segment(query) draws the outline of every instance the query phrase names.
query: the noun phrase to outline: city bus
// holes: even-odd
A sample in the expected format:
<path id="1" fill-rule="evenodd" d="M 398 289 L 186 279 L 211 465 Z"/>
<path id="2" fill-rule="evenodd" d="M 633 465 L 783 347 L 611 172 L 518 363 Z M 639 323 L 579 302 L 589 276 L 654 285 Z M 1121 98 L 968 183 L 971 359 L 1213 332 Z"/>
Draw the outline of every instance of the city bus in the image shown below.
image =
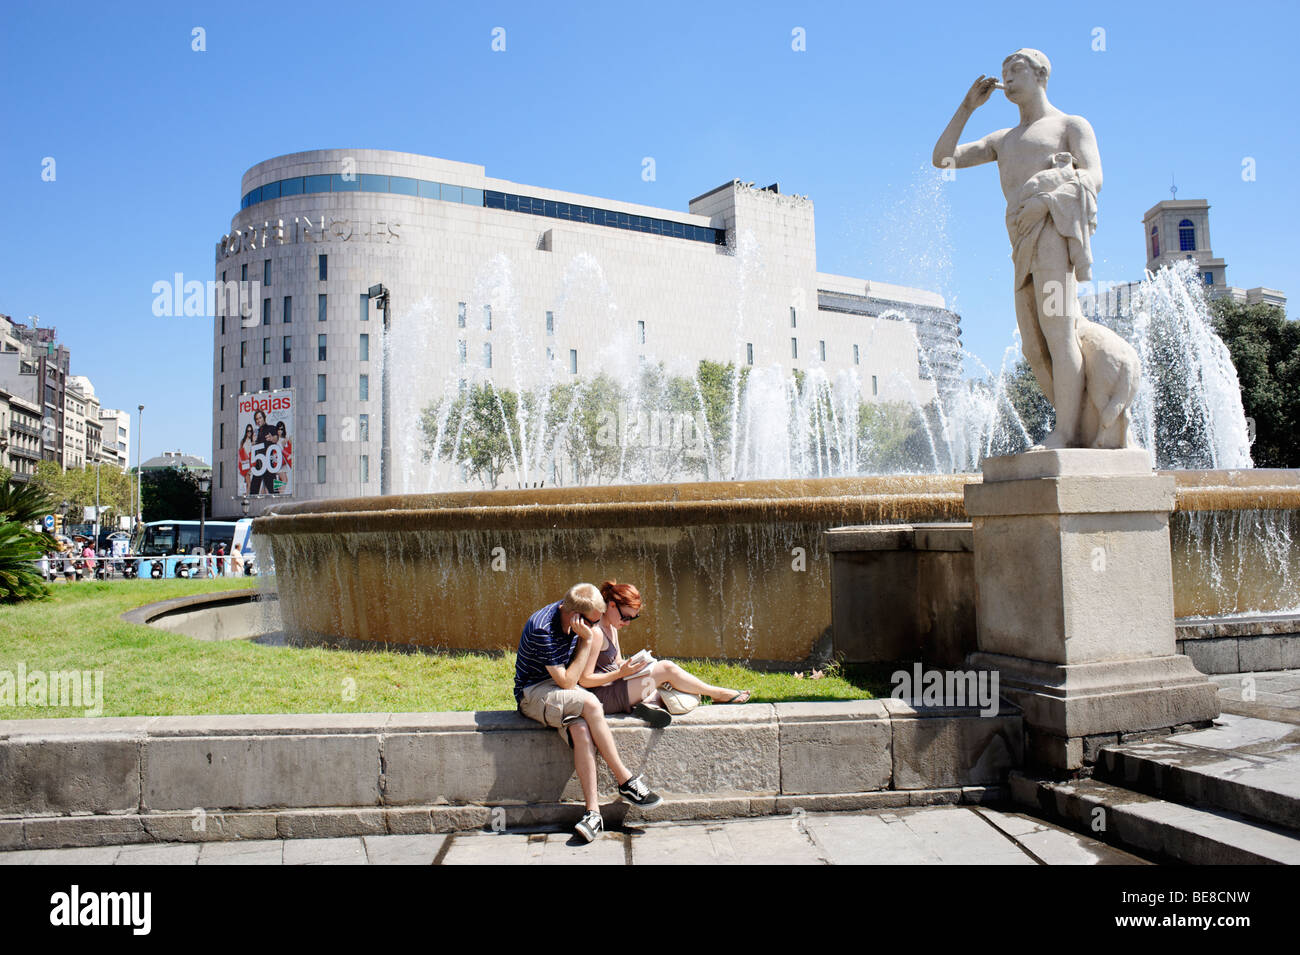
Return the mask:
<path id="1" fill-rule="evenodd" d="M 155 578 L 194 577 L 203 573 L 202 561 L 199 555 L 200 522 L 195 520 L 172 520 L 141 523 L 135 529 L 123 564 L 126 577 Z M 206 521 L 203 525 L 203 552 L 211 556 L 219 543 L 225 545 L 225 573 L 256 574 L 255 556 L 251 548 L 251 519 L 245 518 L 238 521 Z M 209 556 L 206 575 L 216 572 L 216 560 Z"/>

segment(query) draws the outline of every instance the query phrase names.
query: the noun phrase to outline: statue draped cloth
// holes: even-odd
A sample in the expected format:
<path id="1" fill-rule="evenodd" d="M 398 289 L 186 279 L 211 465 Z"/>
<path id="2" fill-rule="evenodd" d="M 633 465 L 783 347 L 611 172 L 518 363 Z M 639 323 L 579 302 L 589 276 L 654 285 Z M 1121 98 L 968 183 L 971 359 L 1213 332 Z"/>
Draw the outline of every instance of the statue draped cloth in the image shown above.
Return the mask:
<path id="1" fill-rule="evenodd" d="M 1070 168 L 1053 177 L 1054 170 L 1031 179 L 1020 199 L 1020 204 L 1036 195 L 1047 203 L 1047 214 L 1019 241 L 1016 236 L 1015 219 L 1020 206 L 1008 208 L 1006 222 L 1012 245 L 1015 274 L 1014 287 L 1017 291 L 1028 283 L 1036 269 L 1035 256 L 1040 236 L 1045 228 L 1054 228 L 1066 241 L 1069 263 L 1077 281 L 1090 280 L 1092 259 L 1090 237 L 1097 227 L 1097 194 L 1087 177 L 1076 169 Z M 1041 176 L 1050 181 L 1037 183 Z"/>

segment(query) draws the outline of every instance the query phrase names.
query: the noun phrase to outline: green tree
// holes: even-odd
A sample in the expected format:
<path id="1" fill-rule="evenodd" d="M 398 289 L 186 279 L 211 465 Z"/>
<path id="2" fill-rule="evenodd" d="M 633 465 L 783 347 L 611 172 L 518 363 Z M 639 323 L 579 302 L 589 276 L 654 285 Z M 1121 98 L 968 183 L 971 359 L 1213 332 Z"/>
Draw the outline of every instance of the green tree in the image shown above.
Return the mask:
<path id="1" fill-rule="evenodd" d="M 1216 332 L 1227 346 L 1238 375 L 1245 415 L 1254 421 L 1252 459 L 1260 467 L 1294 468 L 1300 465 L 1300 323 L 1288 320 L 1280 308 L 1263 304 L 1246 305 L 1222 298 L 1211 301 L 1211 308 Z"/>
<path id="2" fill-rule="evenodd" d="M 448 411 L 440 447 L 435 448 L 441 408 L 440 402 L 431 405 L 423 411 L 421 425 L 423 431 L 426 461 L 434 456 L 465 466 L 468 475 L 492 490 L 496 488 L 502 475 L 519 453 L 518 395 L 513 391 L 494 388 L 490 381 L 473 385 L 462 395 L 454 399 Z"/>
<path id="3" fill-rule="evenodd" d="M 207 514 L 211 514 L 210 498 L 204 496 L 200 490 L 197 475 L 189 471 L 175 468 L 144 471 L 141 480 L 142 520 L 146 522 L 165 520 L 199 520 L 201 515 L 201 502 L 206 502 Z"/>
<path id="4" fill-rule="evenodd" d="M 42 553 L 56 545 L 50 536 L 32 529 L 31 525 L 53 510 L 53 503 L 43 490 L 30 484 L 14 486 L 7 482 L 0 486 L 0 602 L 9 603 L 46 597 L 50 594 L 35 565 Z"/>
<path id="5" fill-rule="evenodd" d="M 1031 445 L 1040 443 L 1050 431 L 1055 415 L 1054 410 L 1044 395 L 1027 361 L 1021 358 L 1017 363 L 1013 372 L 1006 377 L 1005 393 L 1029 436 Z M 1014 423 L 1006 422 L 998 426 L 1008 433 L 1015 430 Z"/>

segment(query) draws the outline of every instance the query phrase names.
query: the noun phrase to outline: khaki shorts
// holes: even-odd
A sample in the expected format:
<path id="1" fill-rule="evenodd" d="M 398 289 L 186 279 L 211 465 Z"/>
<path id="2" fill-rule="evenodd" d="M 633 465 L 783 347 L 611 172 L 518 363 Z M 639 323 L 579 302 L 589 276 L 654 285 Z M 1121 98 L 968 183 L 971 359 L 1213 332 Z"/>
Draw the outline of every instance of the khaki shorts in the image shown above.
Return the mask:
<path id="1" fill-rule="evenodd" d="M 521 714 L 548 727 L 556 728 L 569 747 L 573 745 L 568 729 L 570 724 L 582 718 L 583 709 L 589 701 L 597 699 L 589 690 L 578 687 L 566 690 L 559 687 L 553 680 L 549 678 L 524 688 L 517 708 Z"/>

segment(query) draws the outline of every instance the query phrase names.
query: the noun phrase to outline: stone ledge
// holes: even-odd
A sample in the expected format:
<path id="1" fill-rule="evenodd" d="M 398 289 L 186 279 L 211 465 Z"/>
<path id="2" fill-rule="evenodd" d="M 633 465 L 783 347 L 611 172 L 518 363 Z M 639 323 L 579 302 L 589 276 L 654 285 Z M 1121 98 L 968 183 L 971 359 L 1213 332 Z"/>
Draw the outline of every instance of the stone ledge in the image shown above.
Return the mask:
<path id="1" fill-rule="evenodd" d="M 0 745 L 0 848 L 208 838 L 231 839 L 342 833 L 421 832 L 482 825 L 494 806 L 524 817 L 580 797 L 570 754 L 557 734 L 511 712 L 412 714 L 309 714 L 26 721 L 6 726 Z M 665 813 L 719 812 L 717 800 L 731 800 L 731 814 L 772 813 L 785 799 L 807 808 L 832 795 L 831 805 L 912 805 L 910 792 L 942 790 L 955 802 L 1000 785 L 1024 755 L 1019 712 L 981 718 L 975 708 L 917 709 L 895 700 L 701 707 L 658 731 L 627 715 L 609 718 L 625 763 L 645 773 L 652 787 L 675 795 Z M 614 799 L 615 785 L 601 761 L 601 792 Z M 205 836 L 186 835 L 200 818 Z"/>

